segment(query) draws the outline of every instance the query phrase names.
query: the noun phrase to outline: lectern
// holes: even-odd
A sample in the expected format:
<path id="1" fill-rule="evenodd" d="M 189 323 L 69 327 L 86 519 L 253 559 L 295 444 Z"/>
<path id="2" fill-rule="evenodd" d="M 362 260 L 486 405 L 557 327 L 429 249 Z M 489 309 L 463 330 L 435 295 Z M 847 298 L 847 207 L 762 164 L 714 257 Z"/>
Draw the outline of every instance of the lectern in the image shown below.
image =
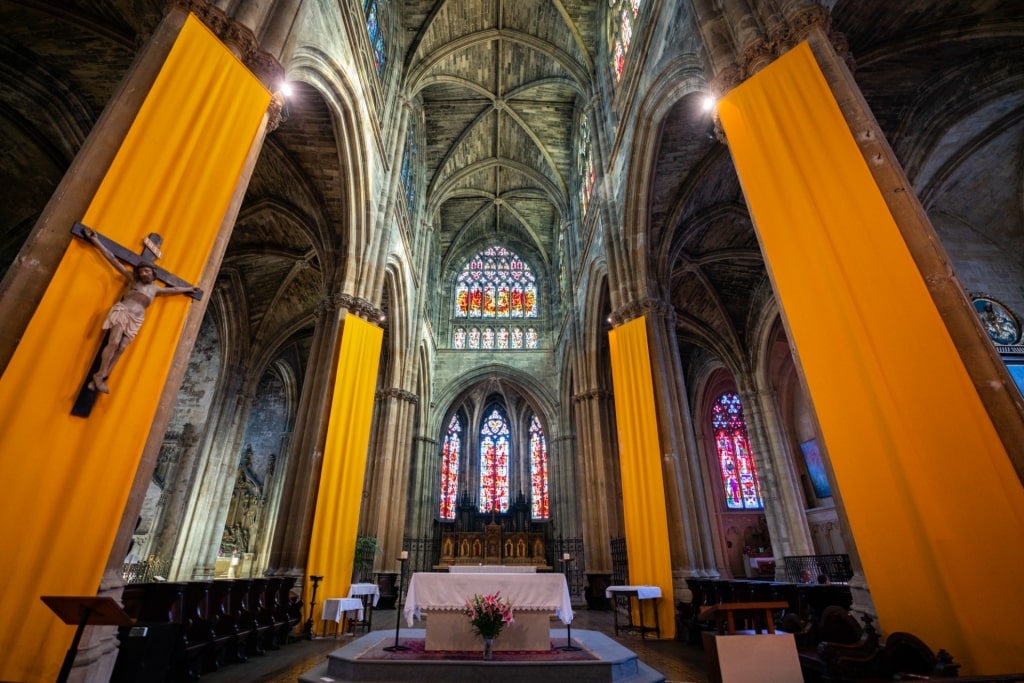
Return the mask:
<path id="1" fill-rule="evenodd" d="M 67 625 L 78 625 L 72 643 L 66 655 L 56 683 L 66 683 L 74 662 L 81 637 L 86 625 L 128 626 L 134 622 L 114 598 L 94 596 L 41 596 L 41 600 Z"/>

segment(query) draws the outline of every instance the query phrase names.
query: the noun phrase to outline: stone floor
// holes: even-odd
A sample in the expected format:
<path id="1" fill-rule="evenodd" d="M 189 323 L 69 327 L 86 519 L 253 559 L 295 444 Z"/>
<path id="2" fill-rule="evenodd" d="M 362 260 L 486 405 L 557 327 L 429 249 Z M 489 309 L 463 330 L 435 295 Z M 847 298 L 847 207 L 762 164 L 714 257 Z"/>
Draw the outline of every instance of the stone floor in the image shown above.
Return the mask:
<path id="1" fill-rule="evenodd" d="M 641 640 L 640 635 L 623 633 L 614 636 L 613 620 L 611 611 L 591 611 L 584 608 L 576 611 L 573 623 L 574 628 L 600 631 L 636 653 L 641 661 L 663 674 L 667 683 L 707 683 L 703 650 L 676 640 Z M 271 652 L 263 656 L 250 658 L 247 662 L 228 666 L 215 673 L 204 674 L 201 679 L 202 683 L 295 683 L 299 675 L 324 661 L 328 653 L 343 645 L 351 637 L 342 635 L 336 638 L 330 637 L 295 642 L 278 651 Z M 376 610 L 372 615 L 373 631 L 383 630 L 395 632 L 396 610 Z M 324 625 L 318 621 L 315 628 L 318 634 L 323 632 Z M 560 627 L 560 622 L 553 620 L 552 628 Z M 423 627 L 421 621 L 415 626 Z"/>

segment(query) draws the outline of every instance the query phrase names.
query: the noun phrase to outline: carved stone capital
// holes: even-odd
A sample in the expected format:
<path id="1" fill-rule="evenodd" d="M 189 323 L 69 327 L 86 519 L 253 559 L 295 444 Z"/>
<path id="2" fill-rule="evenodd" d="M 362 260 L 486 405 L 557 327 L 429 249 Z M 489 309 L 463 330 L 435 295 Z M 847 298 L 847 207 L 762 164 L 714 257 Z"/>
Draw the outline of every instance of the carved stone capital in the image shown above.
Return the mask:
<path id="1" fill-rule="evenodd" d="M 629 302 L 610 314 L 609 318 L 613 325 L 619 325 L 649 313 L 667 319 L 673 319 L 675 311 L 672 305 L 651 297 Z"/>
<path id="2" fill-rule="evenodd" d="M 251 29 L 229 18 L 222 9 L 203 0 L 171 0 L 173 5 L 193 14 L 219 38 L 223 43 L 234 51 L 240 59 L 269 90 L 275 91 L 286 73 L 280 62 L 268 53 L 260 50 L 259 42 Z"/>
<path id="3" fill-rule="evenodd" d="M 743 82 L 745 76 L 741 68 L 736 63 L 719 72 L 709 83 L 709 88 L 715 99 L 719 99 L 723 97 L 738 85 Z"/>
<path id="4" fill-rule="evenodd" d="M 342 305 L 337 294 L 331 293 L 324 293 L 314 306 L 314 312 L 317 317 L 323 316 L 324 314 L 336 312 Z"/>
<path id="5" fill-rule="evenodd" d="M 594 389 L 575 394 L 573 397 L 573 402 L 578 404 L 587 401 L 604 399 L 612 397 L 612 393 L 604 389 Z"/>
<path id="6" fill-rule="evenodd" d="M 379 390 L 376 395 L 376 399 L 395 399 L 402 400 L 414 405 L 419 404 L 419 397 L 414 393 L 395 387 Z"/>
<path id="7" fill-rule="evenodd" d="M 737 58 L 738 65 L 742 73 L 749 75 L 755 73 L 772 62 L 777 53 L 773 53 L 771 44 L 763 39 L 757 39 L 746 46 L 740 53 Z"/>
<path id="8" fill-rule="evenodd" d="M 371 321 L 380 321 L 384 319 L 384 312 L 369 301 L 363 298 L 344 293 L 337 294 L 337 299 L 340 306 L 357 315 Z"/>

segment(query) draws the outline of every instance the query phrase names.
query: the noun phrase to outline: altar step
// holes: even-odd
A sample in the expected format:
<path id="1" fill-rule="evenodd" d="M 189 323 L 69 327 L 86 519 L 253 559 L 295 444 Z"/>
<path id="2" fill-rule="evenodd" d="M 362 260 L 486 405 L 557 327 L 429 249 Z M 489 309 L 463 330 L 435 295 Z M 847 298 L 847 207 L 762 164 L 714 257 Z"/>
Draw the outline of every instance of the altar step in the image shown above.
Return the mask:
<path id="1" fill-rule="evenodd" d="M 382 644 L 394 642 L 395 634 L 375 630 L 327 655 L 327 661 L 299 676 L 299 683 L 405 683 L 411 681 L 445 682 L 482 681 L 489 683 L 567 683 L 664 683 L 664 676 L 639 660 L 636 654 L 600 632 L 585 630 L 572 630 L 573 643 L 593 655 L 593 659 L 577 661 L 545 661 L 532 658 L 528 661 L 499 661 L 403 658 L 399 659 L 367 659 L 362 657 Z M 400 639 L 425 638 L 425 629 L 405 629 L 400 631 Z M 564 638 L 565 630 L 552 631 L 552 639 Z"/>

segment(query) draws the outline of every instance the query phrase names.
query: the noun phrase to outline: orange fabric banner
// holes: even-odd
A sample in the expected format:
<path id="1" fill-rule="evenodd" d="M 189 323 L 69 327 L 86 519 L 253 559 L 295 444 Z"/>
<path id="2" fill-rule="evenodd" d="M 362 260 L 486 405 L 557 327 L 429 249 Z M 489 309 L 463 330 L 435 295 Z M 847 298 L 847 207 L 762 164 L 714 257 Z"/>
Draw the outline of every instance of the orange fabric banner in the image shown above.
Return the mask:
<path id="1" fill-rule="evenodd" d="M 1024 526 L 1024 491 L 914 262 L 809 46 L 805 42 L 735 89 L 719 103 L 719 112 L 772 278 L 821 427 L 836 480 L 883 631 L 911 631 L 935 650 L 945 648 L 970 672 L 998 673 L 1024 670 L 1019 621 L 1024 609 L 1024 591 L 1019 590 L 1024 564 L 1024 545 L 1007 541 Z"/>
<path id="2" fill-rule="evenodd" d="M 671 558 L 661 453 L 646 329 L 647 317 L 640 317 L 611 330 L 609 337 L 618 439 L 623 513 L 626 536 L 630 584 L 659 586 L 663 595 L 657 602 L 661 639 L 675 638 L 675 613 Z M 645 611 L 645 626 L 654 624 L 653 615 Z"/>
<path id="3" fill-rule="evenodd" d="M 344 318 L 341 343 L 313 524 L 304 590 L 305 619 L 309 619 L 308 604 L 312 589 L 308 575 L 320 575 L 324 577 L 318 589 L 317 603 L 321 605 L 324 598 L 345 597 L 348 593 L 354 568 L 355 550 L 365 473 L 383 332 L 381 328 L 350 314 Z M 318 613 L 311 615 L 315 622 L 321 617 Z"/>
<path id="4" fill-rule="evenodd" d="M 191 301 L 183 296 L 160 297 L 149 307 L 138 337 L 128 346 L 110 378 L 111 395 L 101 395 L 89 418 L 73 417 L 69 412 L 103 337 L 102 323 L 109 308 L 121 295 L 125 280 L 91 244 L 77 239 L 69 246 L 0 383 L 0 478 L 5 492 L 0 520 L 0 556 L 10 559 L 0 589 L 0 681 L 54 681 L 76 628 L 65 625 L 39 600 L 41 595 L 94 596 L 97 592 Z M 188 281 L 198 283 L 268 104 L 271 95 L 198 20 L 189 16 L 82 222 L 133 251 L 141 251 L 143 237 L 155 231 L 165 238 L 161 266 Z"/>

